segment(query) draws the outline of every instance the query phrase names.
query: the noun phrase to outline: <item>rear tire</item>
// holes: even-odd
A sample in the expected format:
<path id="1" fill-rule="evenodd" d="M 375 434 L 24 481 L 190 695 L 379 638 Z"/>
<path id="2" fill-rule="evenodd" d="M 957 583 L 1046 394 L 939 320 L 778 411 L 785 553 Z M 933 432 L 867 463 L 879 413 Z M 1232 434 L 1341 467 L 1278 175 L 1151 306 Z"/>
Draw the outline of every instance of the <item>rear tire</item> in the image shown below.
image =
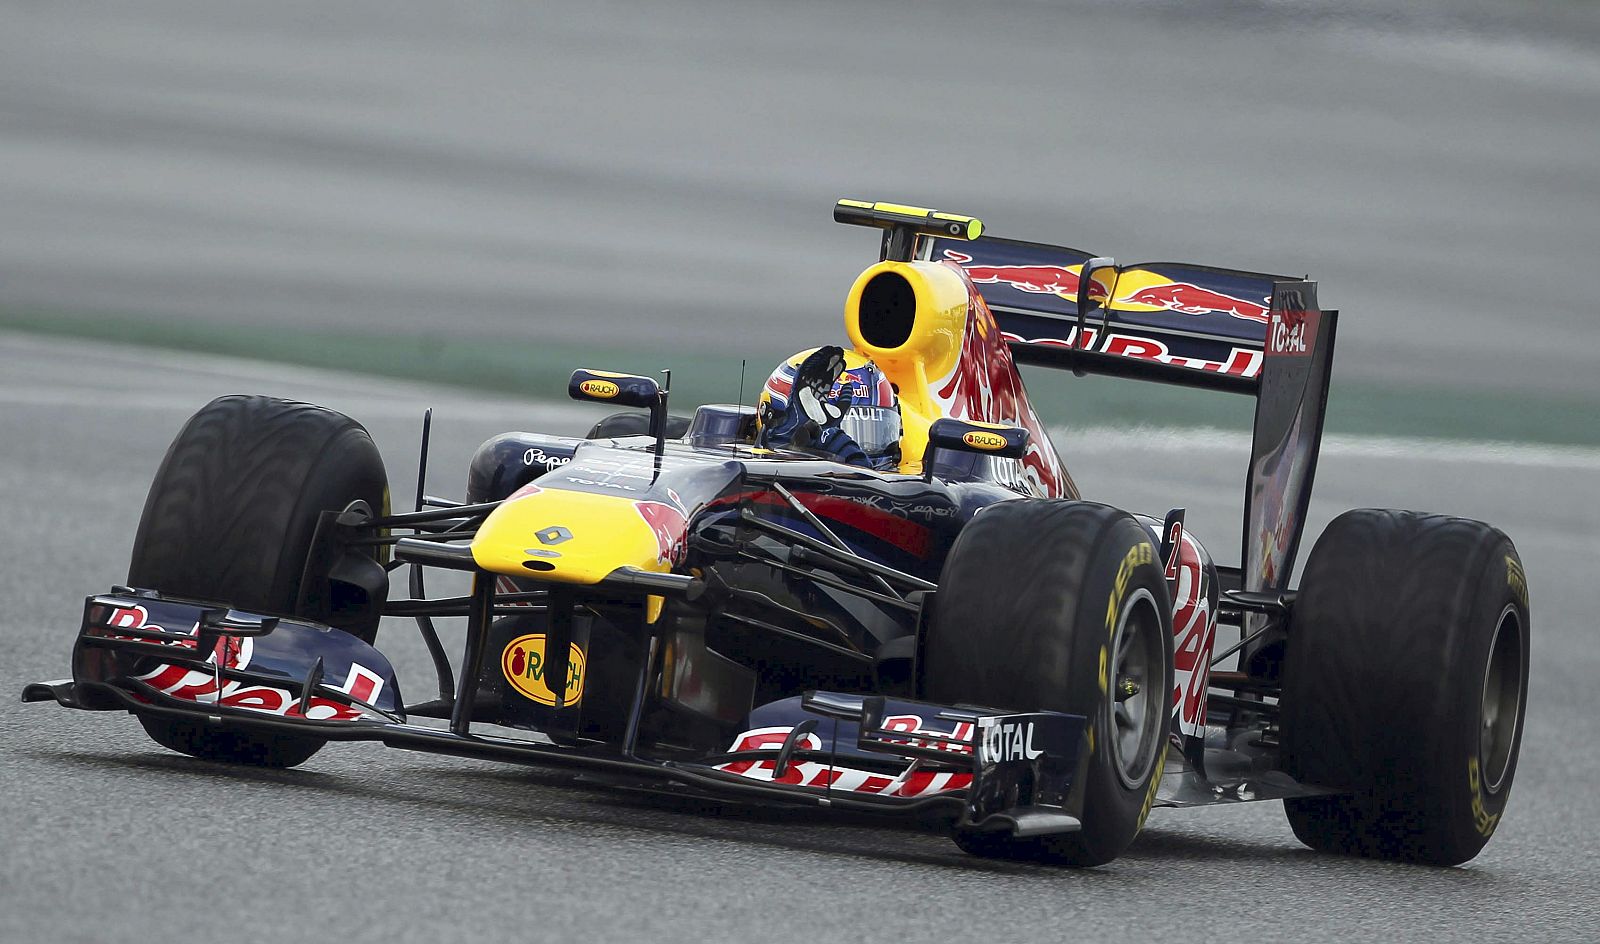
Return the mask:
<path id="1" fill-rule="evenodd" d="M 1054 710 L 1088 717 L 1091 732 L 1090 757 L 1082 784 L 1082 827 L 1078 832 L 1027 839 L 960 828 L 955 839 L 964 850 L 984 856 L 1042 860 L 1077 867 L 1100 865 L 1118 856 L 1136 838 L 1158 789 L 1168 741 L 1169 698 L 1173 687 L 1171 605 L 1158 554 L 1147 531 L 1127 513 L 1105 505 L 1072 501 L 1016 500 L 989 506 L 963 529 L 945 563 L 935 615 L 924 639 L 920 672 L 925 698 L 941 704 L 965 703 L 1021 711 Z M 1118 699 L 1123 681 L 1132 681 L 1137 692 Z"/>
<path id="2" fill-rule="evenodd" d="M 1527 695 L 1530 624 L 1525 576 L 1514 545 L 1503 533 L 1478 521 L 1412 512 L 1363 509 L 1345 513 L 1329 525 L 1311 553 L 1291 617 L 1281 698 L 1284 770 L 1305 783 L 1348 790 L 1345 794 L 1285 800 L 1285 812 L 1298 839 L 1320 851 L 1438 865 L 1456 865 L 1477 855 L 1500 822 L 1515 772 Z"/>
<path id="3" fill-rule="evenodd" d="M 302 578 L 315 529 L 323 511 L 343 511 L 359 500 L 376 516 L 389 513 L 388 486 L 382 459 L 365 428 L 342 414 L 313 405 L 257 396 L 229 396 L 212 401 L 189 421 L 171 445 L 151 485 L 133 550 L 128 585 L 182 597 L 226 603 L 243 610 L 286 616 L 299 615 Z M 289 768 L 308 760 L 324 743 L 323 739 L 216 728 L 201 722 L 140 717 L 140 722 L 157 744 L 204 759 Z M 335 612 L 343 622 L 375 626 L 382 601 L 335 594 L 332 599 L 314 601 L 320 617 Z"/>

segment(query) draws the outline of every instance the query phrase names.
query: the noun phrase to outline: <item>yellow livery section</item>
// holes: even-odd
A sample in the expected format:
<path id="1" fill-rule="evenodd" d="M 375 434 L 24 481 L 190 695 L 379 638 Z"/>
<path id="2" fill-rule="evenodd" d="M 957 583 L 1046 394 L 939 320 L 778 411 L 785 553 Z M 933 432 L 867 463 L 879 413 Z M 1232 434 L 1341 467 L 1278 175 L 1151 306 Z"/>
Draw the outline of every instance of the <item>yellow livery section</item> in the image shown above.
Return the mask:
<path id="1" fill-rule="evenodd" d="M 579 387 L 581 391 L 591 397 L 608 399 L 615 398 L 621 390 L 615 382 L 596 379 L 590 379 L 580 382 Z"/>
<path id="2" fill-rule="evenodd" d="M 667 505 L 616 496 L 550 488 L 529 488 L 496 508 L 481 525 L 470 547 L 477 566 L 494 573 L 576 584 L 596 584 L 621 566 L 658 573 L 669 570 L 673 546 L 681 537 L 681 529 L 673 526 L 683 518 Z"/>
<path id="3" fill-rule="evenodd" d="M 987 450 L 996 450 L 1005 448 L 1009 443 L 1004 436 L 994 433 L 974 430 L 966 433 L 962 438 L 965 443 L 975 448 Z"/>
<path id="4" fill-rule="evenodd" d="M 545 676 L 546 634 L 529 634 L 516 637 L 506 644 L 501 654 L 501 669 L 506 679 L 518 693 L 542 705 L 554 707 L 557 701 L 550 679 Z M 564 705 L 575 705 L 581 702 L 586 678 L 586 653 L 574 642 L 570 645 L 567 666 L 567 677 L 562 698 Z"/>
<path id="5" fill-rule="evenodd" d="M 939 211 L 933 209 L 886 202 L 876 202 L 842 199 L 836 202 L 834 217 L 837 222 L 891 229 L 906 229 L 921 234 L 970 240 L 976 240 L 983 232 L 982 221 L 972 217 Z"/>
<path id="6" fill-rule="evenodd" d="M 970 302 L 966 283 L 958 272 L 942 263 L 884 261 L 866 269 L 852 286 L 845 304 L 845 331 L 855 350 L 876 362 L 897 388 L 902 410 L 902 471 L 919 471 L 929 424 L 946 413 L 932 386 L 953 373 L 962 355 Z"/>

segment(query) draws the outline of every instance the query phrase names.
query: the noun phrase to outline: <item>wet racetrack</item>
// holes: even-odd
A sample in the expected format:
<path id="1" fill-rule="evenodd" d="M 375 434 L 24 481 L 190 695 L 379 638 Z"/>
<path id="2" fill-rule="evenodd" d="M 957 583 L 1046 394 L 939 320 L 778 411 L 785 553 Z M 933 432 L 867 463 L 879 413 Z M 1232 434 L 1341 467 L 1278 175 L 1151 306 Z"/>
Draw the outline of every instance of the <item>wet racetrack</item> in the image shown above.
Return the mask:
<path id="1" fill-rule="evenodd" d="M 1083 874 L 970 859 L 935 830 L 808 813 L 763 811 L 619 793 L 547 773 L 361 745 L 333 745 L 296 771 L 258 772 L 196 762 L 156 748 L 130 717 L 0 701 L 0 830 L 11 853 L 0 867 L 0 939 L 137 940 L 182 928 L 181 940 L 269 939 L 265 925 L 239 930 L 239 920 L 293 922 L 311 914 L 328 934 L 347 939 L 441 940 L 455 921 L 473 931 L 548 940 L 590 934 L 682 940 L 787 939 L 1036 940 L 1142 932 L 1253 934 L 1281 940 L 1338 937 L 1414 940 L 1525 928 L 1533 910 L 1549 940 L 1590 935 L 1600 894 L 1589 831 L 1600 803 L 1584 786 L 1600 776 L 1588 723 L 1597 707 L 1588 568 L 1599 519 L 1591 505 L 1575 516 L 1551 511 L 1551 495 L 1575 499 L 1600 473 L 1593 451 L 1468 456 L 1395 442 L 1331 441 L 1324 455 L 1313 526 L 1358 503 L 1444 509 L 1493 519 L 1516 539 L 1530 575 L 1535 631 L 1530 714 L 1512 805 L 1488 850 L 1465 869 L 1441 870 L 1321 857 L 1299 847 L 1275 803 L 1156 813 L 1130 853 L 1106 868 Z M 0 357 L 15 368 L 0 385 L 0 487 L 17 497 L 0 558 L 0 629 L 9 650 L 0 683 L 12 699 L 26 681 L 64 676 L 82 596 L 121 581 L 146 486 L 170 436 L 192 410 L 214 395 L 242 390 L 312 398 L 364 419 L 384 448 L 396 496 L 412 493 L 418 416 L 425 404 L 437 407 L 431 491 L 459 496 L 465 458 L 487 436 L 510 427 L 581 432 L 593 415 L 574 406 L 528 407 L 514 402 L 223 361 L 205 367 L 182 358 L 0 335 Z M 1157 510 L 1188 499 L 1193 532 L 1224 547 L 1235 533 L 1243 442 L 1208 447 L 1182 434 L 1141 444 L 1121 434 L 1087 432 L 1062 440 L 1086 492 L 1134 509 Z M 380 638 L 414 699 L 431 685 L 427 658 L 410 624 L 390 621 Z"/>

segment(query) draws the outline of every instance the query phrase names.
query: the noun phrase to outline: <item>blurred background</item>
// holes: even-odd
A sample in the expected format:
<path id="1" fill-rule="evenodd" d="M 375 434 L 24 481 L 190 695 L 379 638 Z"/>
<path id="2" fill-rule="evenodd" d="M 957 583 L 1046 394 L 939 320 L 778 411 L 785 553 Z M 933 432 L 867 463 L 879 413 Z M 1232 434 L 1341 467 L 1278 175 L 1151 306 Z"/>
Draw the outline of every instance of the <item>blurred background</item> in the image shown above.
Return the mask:
<path id="1" fill-rule="evenodd" d="M 639 372 L 673 366 L 683 398 L 730 401 L 739 395 L 739 359 L 749 359 L 747 389 L 789 352 L 840 338 L 843 295 L 859 269 L 876 258 L 876 234 L 831 223 L 835 197 L 892 200 L 982 216 L 994 234 L 1071 245 L 1118 258 L 1205 263 L 1318 278 L 1323 305 L 1345 311 L 1329 426 L 1336 432 L 1600 444 L 1594 253 L 1600 242 L 1600 13 L 1593 2 L 1007 2 L 474 2 L 11 2 L 0 24 L 0 325 L 443 380 L 542 398 L 559 396 L 576 362 Z M 1032 376 L 1062 424 L 1239 425 L 1249 417 L 1188 395 Z"/>

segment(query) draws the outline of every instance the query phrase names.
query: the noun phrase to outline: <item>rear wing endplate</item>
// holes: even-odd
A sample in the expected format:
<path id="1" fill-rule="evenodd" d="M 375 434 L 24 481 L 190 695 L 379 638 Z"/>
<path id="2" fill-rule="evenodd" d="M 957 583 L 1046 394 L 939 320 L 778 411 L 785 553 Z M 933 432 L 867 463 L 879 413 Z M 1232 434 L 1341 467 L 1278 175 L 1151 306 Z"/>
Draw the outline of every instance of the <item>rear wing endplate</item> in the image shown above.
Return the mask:
<path id="1" fill-rule="evenodd" d="M 1113 260 L 1075 249 L 984 236 L 975 240 L 934 239 L 929 257 L 963 269 L 995 317 L 1018 363 L 1255 396 L 1257 400 L 1247 476 L 1242 550 L 1243 590 L 1261 592 L 1286 590 L 1303 530 L 1320 443 L 1330 377 L 1337 313 L 1318 309 L 1315 282 L 1254 272 L 1175 263 L 1149 263 L 1120 267 Z"/>

